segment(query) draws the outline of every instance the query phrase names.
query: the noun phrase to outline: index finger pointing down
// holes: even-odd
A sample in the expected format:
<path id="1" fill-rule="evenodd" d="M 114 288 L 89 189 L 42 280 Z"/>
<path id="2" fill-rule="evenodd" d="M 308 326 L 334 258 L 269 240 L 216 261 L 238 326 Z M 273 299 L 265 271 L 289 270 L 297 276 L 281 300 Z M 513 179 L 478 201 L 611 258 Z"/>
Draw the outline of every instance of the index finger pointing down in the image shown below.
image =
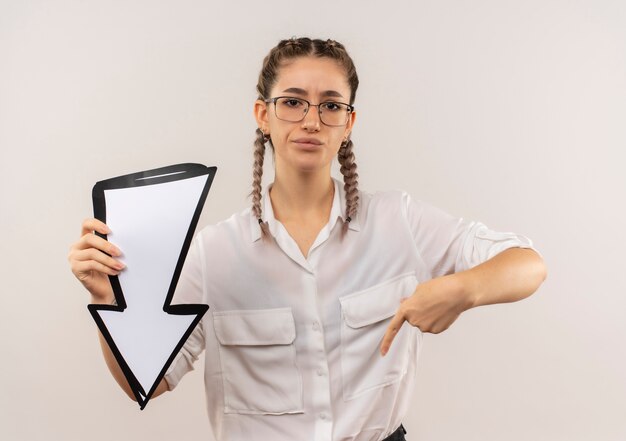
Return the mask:
<path id="1" fill-rule="evenodd" d="M 403 312 L 399 309 L 394 316 L 391 321 L 387 329 L 382 341 L 381 346 L 381 355 L 385 356 L 389 349 L 393 340 L 399 331 L 405 320 Z"/>

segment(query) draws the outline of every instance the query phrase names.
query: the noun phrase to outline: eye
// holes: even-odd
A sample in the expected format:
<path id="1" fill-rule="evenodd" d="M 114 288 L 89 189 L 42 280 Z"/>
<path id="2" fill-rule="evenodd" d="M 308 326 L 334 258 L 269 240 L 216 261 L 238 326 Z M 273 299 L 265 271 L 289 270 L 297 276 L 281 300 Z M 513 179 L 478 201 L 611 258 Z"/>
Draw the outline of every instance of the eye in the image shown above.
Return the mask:
<path id="1" fill-rule="evenodd" d="M 284 98 L 281 98 L 279 101 L 280 105 L 283 106 L 290 108 L 299 108 L 304 106 L 305 105 L 303 101 L 296 98 L 293 98 L 288 97 Z"/>
<path id="2" fill-rule="evenodd" d="M 345 109 L 345 105 L 340 104 L 342 103 L 328 102 L 326 102 L 322 104 L 322 108 L 330 112 L 336 112 Z"/>

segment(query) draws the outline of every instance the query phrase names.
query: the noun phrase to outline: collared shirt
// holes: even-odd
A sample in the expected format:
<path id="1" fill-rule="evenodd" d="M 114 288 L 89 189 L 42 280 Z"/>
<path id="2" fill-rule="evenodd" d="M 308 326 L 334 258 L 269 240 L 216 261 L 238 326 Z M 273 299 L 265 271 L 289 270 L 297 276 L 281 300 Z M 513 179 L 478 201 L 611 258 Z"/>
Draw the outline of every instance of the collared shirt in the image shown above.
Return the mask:
<path id="1" fill-rule="evenodd" d="M 376 441 L 384 438 L 398 428 L 410 405 L 423 336 L 419 328 L 404 323 L 385 358 L 378 353 L 383 335 L 402 298 L 410 296 L 420 282 L 472 268 L 510 247 L 534 248 L 529 238 L 509 232 L 494 232 L 479 222 L 457 218 L 425 202 L 413 200 L 406 192 L 394 191 L 374 193 L 360 192 L 359 211 L 342 235 L 346 203 L 342 184 L 334 179 L 335 192 L 328 223 L 321 229 L 306 258 L 279 220 L 275 219 L 267 187 L 262 198 L 263 216 L 274 239 L 263 240 L 258 222 L 249 208 L 199 232 L 190 249 L 175 295 L 175 303 L 206 303 L 211 307 L 174 361 L 165 377 L 172 390 L 204 350 L 207 410 L 214 435 L 218 441 L 282 440 L 333 441 Z"/>

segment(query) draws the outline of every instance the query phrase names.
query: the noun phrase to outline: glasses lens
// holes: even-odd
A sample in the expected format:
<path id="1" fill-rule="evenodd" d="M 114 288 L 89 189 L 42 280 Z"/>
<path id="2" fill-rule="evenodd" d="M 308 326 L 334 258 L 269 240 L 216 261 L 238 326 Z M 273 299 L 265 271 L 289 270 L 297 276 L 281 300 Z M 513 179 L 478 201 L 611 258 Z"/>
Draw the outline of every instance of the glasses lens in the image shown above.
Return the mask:
<path id="1" fill-rule="evenodd" d="M 284 97 L 276 100 L 275 105 L 276 117 L 282 120 L 293 122 L 297 122 L 302 120 L 307 112 L 308 108 L 308 103 L 300 99 L 289 97 Z"/>
<path id="2" fill-rule="evenodd" d="M 300 122 L 305 116 L 309 108 L 309 103 L 304 100 L 292 97 L 281 97 L 276 99 L 275 106 L 276 117 L 282 120 L 292 122 Z M 331 126 L 342 126 L 346 124 L 348 119 L 350 106 L 342 103 L 330 102 L 324 102 L 319 105 L 321 121 L 326 125 Z"/>
<path id="3" fill-rule="evenodd" d="M 320 116 L 323 123 L 330 126 L 342 126 L 346 124 L 348 119 L 349 111 L 349 106 L 345 104 L 341 103 L 331 102 L 326 102 L 321 104 L 320 105 Z"/>

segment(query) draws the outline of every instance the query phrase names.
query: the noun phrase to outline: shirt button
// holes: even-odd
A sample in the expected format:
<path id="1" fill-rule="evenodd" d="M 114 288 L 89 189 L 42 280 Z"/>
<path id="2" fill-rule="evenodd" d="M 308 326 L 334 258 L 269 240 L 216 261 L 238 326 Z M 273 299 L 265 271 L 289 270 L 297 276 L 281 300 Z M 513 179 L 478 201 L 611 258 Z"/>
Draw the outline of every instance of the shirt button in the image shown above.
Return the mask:
<path id="1" fill-rule="evenodd" d="M 319 331 L 320 327 L 319 328 L 319 324 L 316 320 L 314 323 L 313 321 L 313 330 L 318 331 Z"/>
<path id="2" fill-rule="evenodd" d="M 318 369 L 317 371 L 317 375 L 319 376 L 323 376 L 324 375 L 324 371 L 322 369 Z"/>
<path id="3" fill-rule="evenodd" d="M 324 413 L 322 413 L 318 416 L 320 416 L 320 419 L 325 420 L 327 417 L 328 416 Z"/>

